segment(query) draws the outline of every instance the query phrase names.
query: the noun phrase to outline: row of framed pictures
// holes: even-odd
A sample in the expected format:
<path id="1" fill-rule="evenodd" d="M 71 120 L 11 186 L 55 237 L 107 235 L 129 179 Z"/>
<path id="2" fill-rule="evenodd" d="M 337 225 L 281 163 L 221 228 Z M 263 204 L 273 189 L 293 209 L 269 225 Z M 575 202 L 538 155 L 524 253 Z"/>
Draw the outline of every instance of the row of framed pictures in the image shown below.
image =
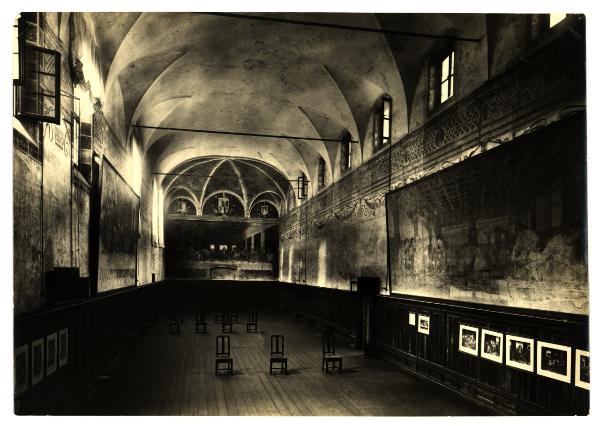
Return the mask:
<path id="1" fill-rule="evenodd" d="M 41 338 L 17 348 L 14 353 L 15 395 L 19 395 L 27 390 L 29 386 L 29 375 L 31 371 L 31 386 L 41 382 L 45 376 L 49 376 L 68 363 L 68 327 L 56 332 L 52 333 L 45 338 Z M 31 345 L 31 354 L 29 349 Z"/>
<path id="2" fill-rule="evenodd" d="M 417 314 L 410 311 L 409 316 L 409 325 L 417 326 L 417 331 L 422 334 L 429 335 L 430 325 L 430 317 L 427 315 L 418 314 L 418 326 L 417 323 Z"/>
<path id="3" fill-rule="evenodd" d="M 494 331 L 461 324 L 459 330 L 459 351 L 475 356 L 480 356 L 485 359 L 530 372 L 534 372 L 534 352 L 536 356 L 537 374 L 571 384 L 571 360 L 572 348 L 567 346 L 555 344 L 518 336 L 508 335 Z M 575 349 L 575 378 L 574 385 L 589 390 L 590 386 L 589 372 L 590 360 L 588 351 Z M 537 342 L 537 352 L 535 351 Z"/>

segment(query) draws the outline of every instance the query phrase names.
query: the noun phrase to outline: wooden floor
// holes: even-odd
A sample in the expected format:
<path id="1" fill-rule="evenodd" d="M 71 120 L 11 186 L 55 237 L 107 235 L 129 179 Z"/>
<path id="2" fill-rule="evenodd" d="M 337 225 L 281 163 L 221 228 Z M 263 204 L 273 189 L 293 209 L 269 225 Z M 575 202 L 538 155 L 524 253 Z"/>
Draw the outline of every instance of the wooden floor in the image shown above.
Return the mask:
<path id="1" fill-rule="evenodd" d="M 234 359 L 234 377 L 214 377 L 215 336 L 221 333 L 220 327 L 207 316 L 209 334 L 196 335 L 193 314 L 185 315 L 180 335 L 168 335 L 168 323 L 166 315 L 156 321 L 145 335 L 138 337 L 121 353 L 101 379 L 84 395 L 68 413 L 76 415 L 224 415 L 242 416 L 253 415 L 270 416 L 274 415 L 295 416 L 325 415 L 344 416 L 433 416 L 492 415 L 490 411 L 453 393 L 382 361 L 364 358 L 361 351 L 353 350 L 342 341 L 338 341 L 338 351 L 343 357 L 344 370 L 342 374 L 325 374 L 320 370 L 321 352 L 321 331 L 317 328 L 311 328 L 303 321 L 277 314 L 259 315 L 259 334 L 246 333 L 245 315 L 240 314 L 240 324 L 234 325 L 234 331 L 231 335 L 232 355 Z M 269 347 L 271 334 L 285 334 L 285 346 L 289 369 L 288 375 L 269 375 Z"/>

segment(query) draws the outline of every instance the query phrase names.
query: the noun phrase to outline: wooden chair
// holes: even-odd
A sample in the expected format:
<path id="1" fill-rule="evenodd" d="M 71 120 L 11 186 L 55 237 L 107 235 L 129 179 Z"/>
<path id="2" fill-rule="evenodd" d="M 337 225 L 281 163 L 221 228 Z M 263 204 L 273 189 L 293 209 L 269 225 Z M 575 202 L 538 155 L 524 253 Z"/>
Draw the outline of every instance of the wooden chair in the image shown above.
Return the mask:
<path id="1" fill-rule="evenodd" d="M 322 342 L 322 371 L 328 373 L 337 369 L 339 374 L 342 372 L 342 356 L 336 355 L 335 344 L 335 338 L 333 334 L 327 333 L 323 335 Z"/>
<path id="2" fill-rule="evenodd" d="M 223 317 L 222 324 L 222 332 L 225 333 L 231 333 L 233 330 L 233 326 L 232 317 L 230 313 L 226 313 Z"/>
<path id="3" fill-rule="evenodd" d="M 249 314 L 249 316 L 247 324 L 247 332 L 257 333 L 258 332 L 257 321 L 257 313 L 254 312 Z"/>
<path id="4" fill-rule="evenodd" d="M 216 339 L 216 352 L 215 371 L 215 375 L 218 377 L 220 372 L 227 372 L 228 375 L 233 375 L 233 359 L 230 354 L 230 337 L 228 336 L 219 335 Z M 224 364 L 226 368 L 220 368 Z"/>
<path id="5" fill-rule="evenodd" d="M 204 313 L 198 312 L 196 314 L 196 333 L 199 334 L 204 334 L 208 331 L 207 330 L 206 322 Z"/>
<path id="6" fill-rule="evenodd" d="M 287 357 L 284 356 L 284 335 L 272 335 L 271 338 L 270 370 L 270 375 L 272 375 L 275 370 L 282 372 L 287 375 Z"/>
<path id="7" fill-rule="evenodd" d="M 216 315 L 215 313 L 214 319 L 215 323 L 219 324 L 223 322 L 224 316 L 224 314 L 222 313 L 217 313 Z"/>
<path id="8" fill-rule="evenodd" d="M 235 324 L 239 323 L 238 322 L 238 314 L 233 312 L 228 312 L 228 314 L 232 323 Z"/>
<path id="9" fill-rule="evenodd" d="M 169 333 L 172 334 L 179 334 L 180 332 L 180 324 L 179 319 L 177 313 L 173 312 L 169 312 Z"/>

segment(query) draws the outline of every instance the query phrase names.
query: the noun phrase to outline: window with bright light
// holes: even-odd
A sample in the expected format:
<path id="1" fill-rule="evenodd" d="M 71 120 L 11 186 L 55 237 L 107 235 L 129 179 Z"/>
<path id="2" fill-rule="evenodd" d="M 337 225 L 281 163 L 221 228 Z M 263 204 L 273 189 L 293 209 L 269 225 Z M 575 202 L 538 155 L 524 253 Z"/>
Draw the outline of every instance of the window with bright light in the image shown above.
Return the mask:
<path id="1" fill-rule="evenodd" d="M 441 74 L 440 97 L 440 103 L 443 103 L 453 96 L 454 76 L 454 50 L 442 61 L 441 68 Z"/>
<path id="2" fill-rule="evenodd" d="M 351 167 L 352 155 L 352 148 L 351 135 L 347 132 L 342 139 L 341 146 L 341 171 L 344 172 Z"/>
<path id="3" fill-rule="evenodd" d="M 566 18 L 566 13 L 552 13 L 550 14 L 549 23 L 549 27 L 551 28 L 553 27 Z"/>
<path id="4" fill-rule="evenodd" d="M 392 99 L 388 96 L 384 96 L 382 99 L 382 109 L 381 120 L 382 118 L 381 127 L 381 140 L 380 147 L 386 146 L 391 140 L 391 125 L 392 103 Z"/>

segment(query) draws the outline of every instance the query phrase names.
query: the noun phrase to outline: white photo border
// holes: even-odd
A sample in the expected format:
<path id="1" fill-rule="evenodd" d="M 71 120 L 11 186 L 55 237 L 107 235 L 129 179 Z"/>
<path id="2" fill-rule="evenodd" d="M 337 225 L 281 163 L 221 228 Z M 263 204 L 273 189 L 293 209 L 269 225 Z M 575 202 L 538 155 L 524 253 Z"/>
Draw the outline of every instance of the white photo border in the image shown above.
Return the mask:
<path id="1" fill-rule="evenodd" d="M 409 312 L 408 321 L 409 325 L 414 326 L 416 326 L 416 313 L 414 312 Z"/>
<path id="2" fill-rule="evenodd" d="M 48 376 L 52 374 L 57 370 L 58 366 L 58 333 L 54 332 L 46 337 L 46 375 Z M 54 340 L 54 364 L 48 364 L 49 357 L 49 353 L 51 346 L 48 342 Z"/>
<path id="3" fill-rule="evenodd" d="M 460 324 L 459 331 L 459 351 L 470 355 L 477 356 L 479 355 L 479 328 L 463 324 Z M 475 332 L 476 338 L 476 345 L 475 349 L 471 349 L 463 346 L 462 341 L 463 330 L 471 331 Z"/>
<path id="4" fill-rule="evenodd" d="M 418 317 L 418 332 L 422 334 L 429 335 L 430 325 L 430 316 L 428 315 L 423 315 L 419 314 Z M 421 328 L 421 319 L 425 319 L 428 325 L 428 328 L 426 329 Z"/>
<path id="5" fill-rule="evenodd" d="M 61 329 L 58 333 L 58 361 L 59 367 L 63 367 L 64 366 L 68 363 L 69 343 L 69 335 L 68 328 L 63 328 L 65 329 Z M 61 348 L 60 341 L 62 335 L 66 335 L 66 346 L 65 353 L 63 357 L 61 357 L 60 346 Z"/>
<path id="6" fill-rule="evenodd" d="M 43 380 L 44 376 L 45 364 L 45 350 L 44 346 L 45 338 L 41 338 L 36 340 L 32 342 L 31 347 L 31 380 L 32 386 L 38 383 Z M 41 359 L 41 368 L 39 373 L 35 375 L 33 370 L 35 363 L 35 347 L 41 347 L 40 353 Z"/>
<path id="7" fill-rule="evenodd" d="M 581 370 L 580 372 L 580 359 L 583 355 L 589 358 L 589 351 L 577 349 L 575 351 L 575 378 L 574 382 L 576 386 L 585 389 L 590 390 L 590 383 L 582 381 L 580 379 Z"/>
<path id="8" fill-rule="evenodd" d="M 15 361 L 20 354 L 24 353 L 25 357 L 25 380 L 23 384 L 17 386 L 16 379 L 16 362 L 14 368 L 14 372 L 15 396 L 19 395 L 27 390 L 29 385 L 29 368 L 30 364 L 29 349 L 29 344 L 25 344 L 15 349 L 14 354 L 14 359 Z"/>
<path id="9" fill-rule="evenodd" d="M 519 336 L 509 335 L 505 335 L 505 348 L 506 358 L 505 365 L 518 369 L 530 372 L 534 372 L 534 362 L 535 344 L 535 340 L 531 338 L 527 338 Z M 529 344 L 531 348 L 530 351 L 530 364 L 528 365 L 512 361 L 510 358 L 510 345 L 511 341 L 520 341 Z"/>
<path id="10" fill-rule="evenodd" d="M 481 334 L 480 355 L 482 358 L 502 364 L 504 355 L 504 334 L 499 332 L 494 331 L 481 328 Z M 485 335 L 489 335 L 501 338 L 500 339 L 500 355 L 498 356 L 491 355 L 484 352 Z"/>
<path id="11" fill-rule="evenodd" d="M 547 342 L 538 341 L 536 353 L 537 353 L 537 373 L 538 375 L 550 378 L 568 383 L 571 383 L 571 371 L 572 367 L 571 360 L 571 354 L 572 350 L 571 347 Z M 543 369 L 541 364 L 542 352 L 542 348 L 547 348 L 561 350 L 566 352 L 567 354 L 566 364 L 567 368 L 566 375 L 563 375 L 546 370 Z"/>

